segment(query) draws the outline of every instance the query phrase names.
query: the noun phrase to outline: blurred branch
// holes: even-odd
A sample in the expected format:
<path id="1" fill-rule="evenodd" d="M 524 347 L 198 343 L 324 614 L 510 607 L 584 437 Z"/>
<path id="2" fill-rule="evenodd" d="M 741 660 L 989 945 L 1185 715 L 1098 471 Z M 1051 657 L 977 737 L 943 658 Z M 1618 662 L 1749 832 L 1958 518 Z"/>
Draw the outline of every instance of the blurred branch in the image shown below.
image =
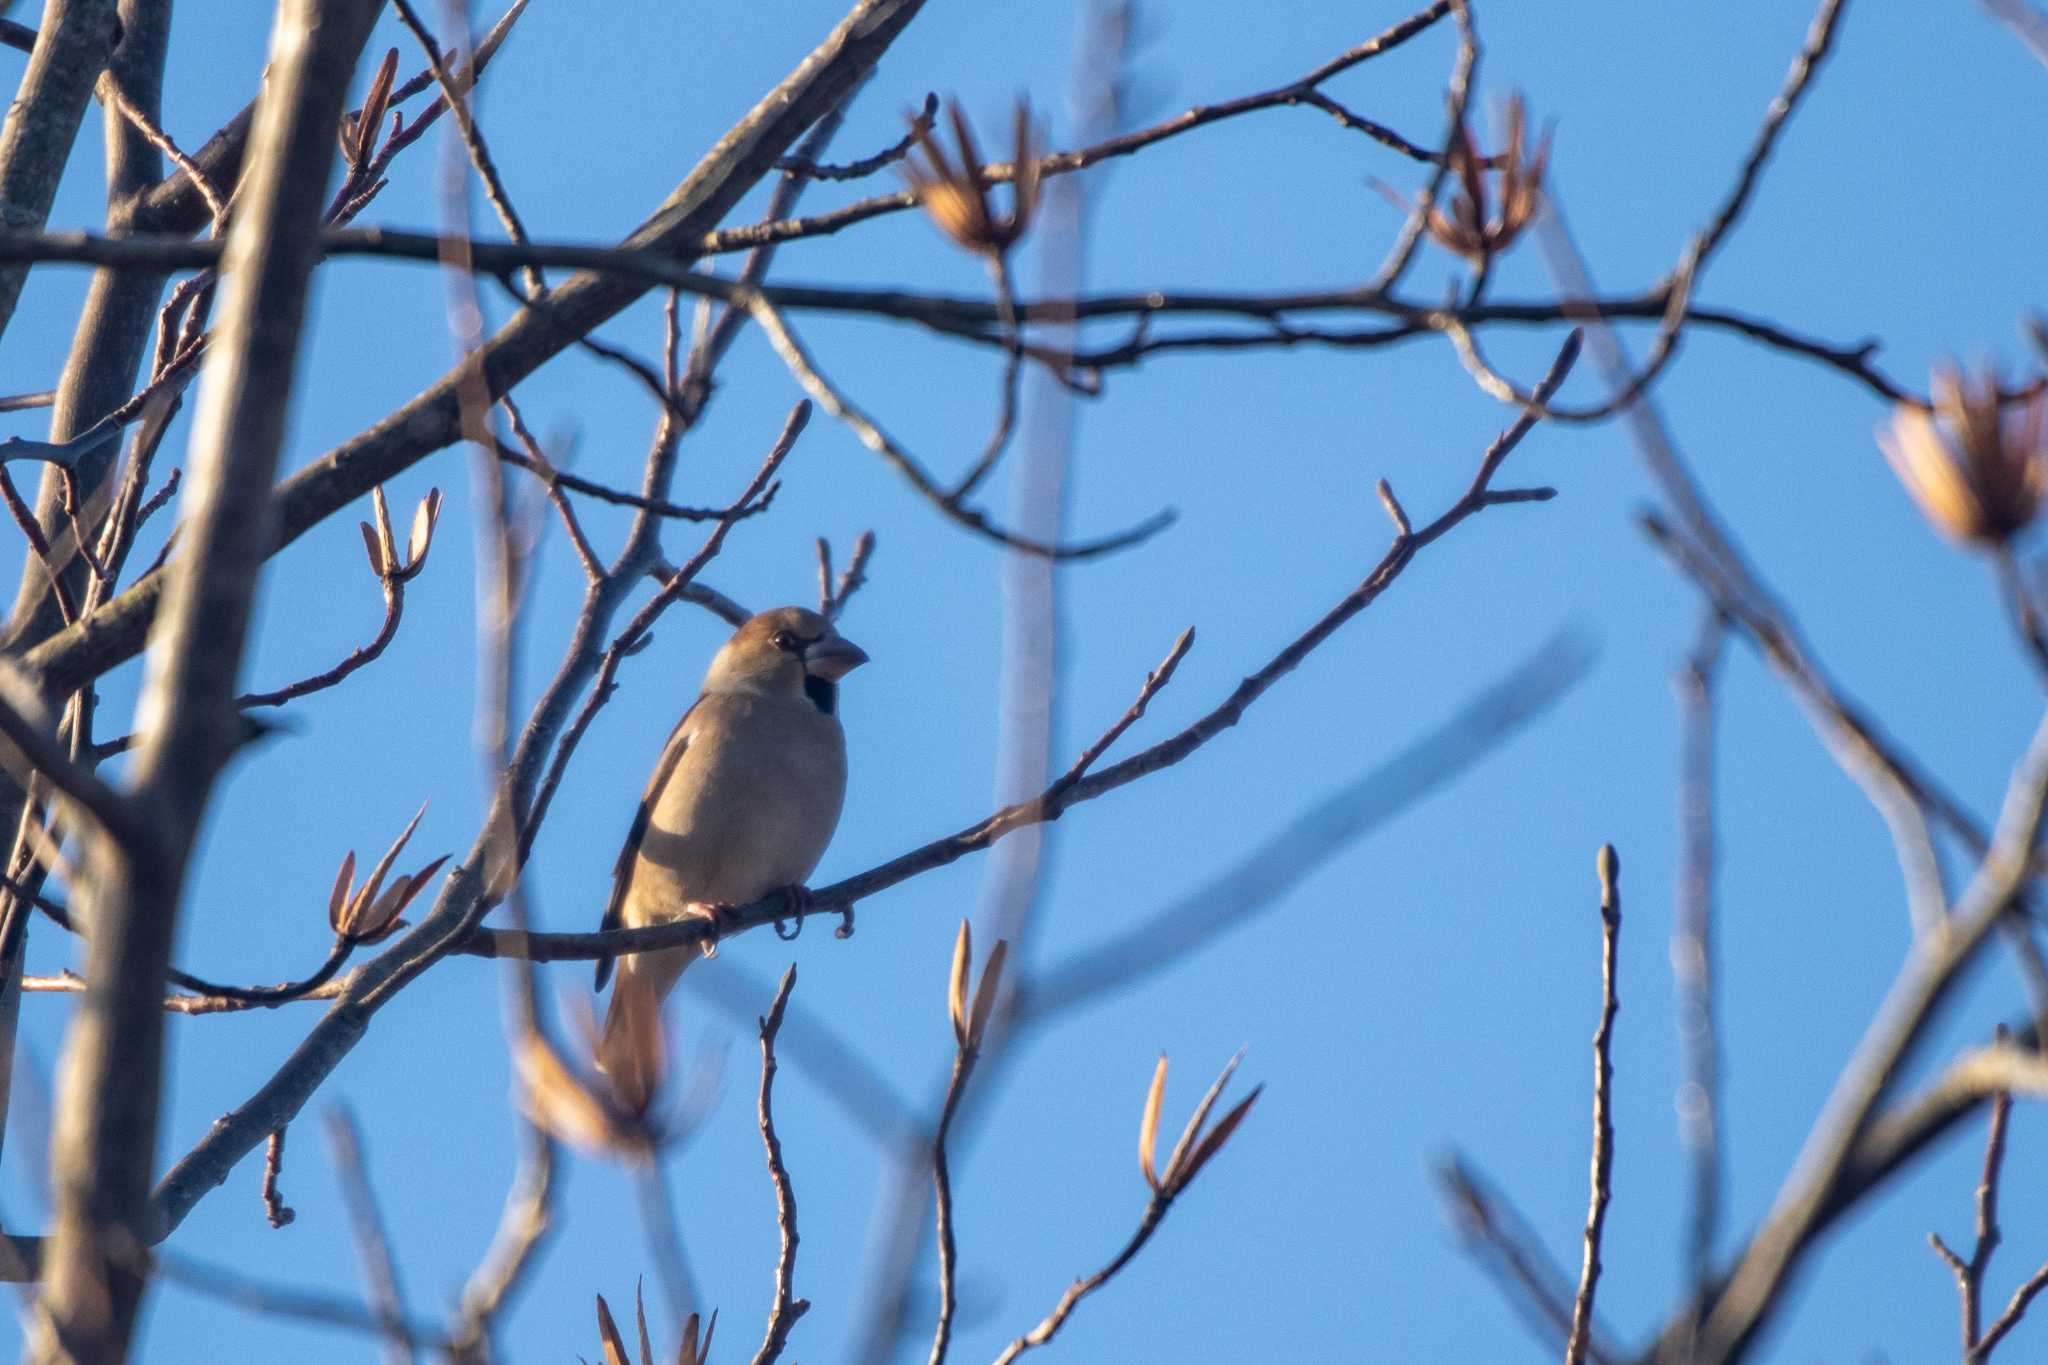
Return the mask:
<path id="1" fill-rule="evenodd" d="M 117 27 L 115 0 L 52 0 L 43 7 L 30 58 L 0 133 L 0 220 L 10 229 L 36 229 L 46 220 L 95 84 L 114 47 Z M 11 319 L 28 272 L 26 262 L 0 267 L 0 333 Z"/>
<path id="2" fill-rule="evenodd" d="M 487 1346 L 498 1315 L 527 1277 L 553 1227 L 559 1147 L 552 1137 L 522 1116 L 517 1121 L 523 1144 L 518 1167 L 489 1249 L 462 1289 L 456 1323 L 451 1330 L 451 1355 L 456 1361 L 489 1360 Z"/>
<path id="3" fill-rule="evenodd" d="M 339 1104 L 328 1111 L 326 1127 L 331 1153 L 343 1190 L 373 1315 L 377 1318 L 387 1338 L 387 1356 L 410 1364 L 415 1358 L 405 1323 L 404 1301 L 390 1239 L 365 1170 L 360 1133 L 351 1112 Z"/>
<path id="4" fill-rule="evenodd" d="M 2012 616 L 2016 632 L 2032 658 L 2037 671 L 2048 680 L 2048 622 L 2044 622 L 2040 605 L 2028 585 L 2016 555 L 2009 544 L 2001 543 L 1991 551 L 1994 573 Z"/>
<path id="5" fill-rule="evenodd" d="M 1572 1284 L 1544 1252 L 1541 1242 L 1518 1212 L 1459 1154 L 1453 1153 L 1441 1163 L 1435 1175 L 1441 1191 L 1452 1207 L 1454 1221 L 1465 1242 L 1465 1250 L 1486 1269 L 1547 1351 L 1567 1341 L 1572 1336 L 1575 1305 Z M 1604 1329 L 1594 1322 L 1588 1333 L 1586 1355 L 1597 1365 L 1610 1365 L 1621 1358 Z"/>
<path id="6" fill-rule="evenodd" d="M 268 1283 L 229 1268 L 184 1255 L 158 1254 L 155 1264 L 166 1283 L 228 1303 L 245 1312 L 388 1337 L 394 1328 L 375 1311 L 358 1301 L 323 1291 Z M 430 1326 L 406 1321 L 396 1325 L 411 1349 L 446 1353 L 450 1343 Z"/>
<path id="7" fill-rule="evenodd" d="M 217 773 L 239 743 L 240 718 L 232 700 L 258 574 L 270 537 L 266 508 L 284 432 L 327 172 L 348 81 L 377 11 L 375 0 L 286 0 L 275 23 L 270 83 L 251 134 L 250 173 L 228 241 L 229 272 L 208 382 L 192 439 L 192 509 L 184 523 L 185 553 L 169 580 L 163 616 L 152 633 L 150 666 L 138 709 L 144 735 L 131 772 L 131 799 L 151 828 L 146 846 L 88 833 L 82 843 L 89 939 L 86 1002 L 66 1036 L 63 1093 L 53 1137 L 56 1208 L 33 1353 L 39 1362 L 120 1360 L 127 1350 L 147 1275 L 139 1254 L 155 1240 L 148 1190 L 158 1130 L 164 1026 L 161 1004 L 189 853 Z"/>
<path id="8" fill-rule="evenodd" d="M 116 842 L 144 853 L 156 842 L 157 831 L 142 811 L 125 795 L 108 786 L 95 772 L 75 761 L 41 714 L 36 694 L 13 672 L 0 666 L 0 764 L 8 768 L 14 781 L 26 790 L 38 778 L 66 800 L 88 824 Z"/>
<path id="9" fill-rule="evenodd" d="M 1839 1184 L 1857 1162 L 1860 1144 L 1875 1131 L 1881 1103 L 1924 1038 L 1961 975 L 2012 908 L 2031 874 L 2032 855 L 2048 806 L 2048 718 L 2043 721 L 2012 779 L 1995 837 L 1978 870 L 1940 934 L 1916 939 L 1905 963 L 1809 1137 L 1804 1154 L 1704 1315 L 1698 1336 L 1697 1359 L 1707 1365 L 1741 1359 L 1773 1310 L 1781 1305 L 1790 1274 L 1836 1211 L 1831 1205 Z"/>
<path id="10" fill-rule="evenodd" d="M 832 1020 L 788 1000 L 778 1030 L 778 1061 L 786 1059 L 806 1073 L 812 1082 L 834 1100 L 870 1139 L 883 1147 L 923 1149 L 929 1139 L 921 1119 L 888 1079 L 860 1052 L 851 1046 Z M 734 1022 L 758 1022 L 758 999 L 772 988 L 737 961 L 724 961 L 721 971 L 686 974 L 682 987 L 695 1000 L 702 1000 Z"/>
<path id="11" fill-rule="evenodd" d="M 1191 892 L 1142 917 L 1098 947 L 1078 950 L 1019 979 L 1012 1027 L 1054 1016 L 1135 984 L 1285 904 L 1286 892 L 1368 831 L 1386 823 L 1459 776 L 1551 706 L 1584 677 L 1594 656 L 1591 645 L 1581 637 L 1566 633 L 1553 638 L 1434 729 L 1325 796 L 1222 873 Z"/>
<path id="12" fill-rule="evenodd" d="M 1715 946 L 1716 798 L 1716 688 L 1728 627 L 1717 610 L 1708 610 L 1693 648 L 1676 677 L 1680 716 L 1679 859 L 1671 949 L 1676 997 L 1677 1031 L 1684 1059 L 1684 1073 L 1676 1103 L 1681 1141 L 1692 1161 L 1692 1179 L 1685 1251 L 1691 1291 L 1696 1297 L 1706 1289 L 1720 1223 L 1724 1175 L 1720 1144 L 1721 1116 Z"/>
<path id="13" fill-rule="evenodd" d="M 2048 66 L 2048 18 L 2025 0 L 1979 0 L 1984 8 L 1997 19 L 2007 26 L 2037 60 Z"/>

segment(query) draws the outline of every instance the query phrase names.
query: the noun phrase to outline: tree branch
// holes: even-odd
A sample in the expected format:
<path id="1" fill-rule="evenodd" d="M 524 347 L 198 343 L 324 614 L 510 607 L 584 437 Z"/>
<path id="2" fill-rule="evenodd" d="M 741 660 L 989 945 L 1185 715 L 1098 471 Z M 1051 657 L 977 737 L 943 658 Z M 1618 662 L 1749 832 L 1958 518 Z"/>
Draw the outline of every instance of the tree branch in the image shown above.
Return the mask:
<path id="1" fill-rule="evenodd" d="M 54 1145 L 56 1212 L 34 1354 L 39 1362 L 118 1360 L 125 1354 L 145 1283 L 140 1251 L 153 1241 L 148 1200 L 162 1079 L 163 1013 L 158 1004 L 166 978 L 186 860 L 216 773 L 240 742 L 233 697 L 257 575 L 269 538 L 264 516 L 283 434 L 326 177 L 349 76 L 379 7 L 374 0 L 286 0 L 274 30 L 271 81 L 252 135 L 250 180 L 228 240 L 230 265 L 221 329 L 193 438 L 191 513 L 185 524 L 186 555 L 167 577 L 170 585 L 139 708 L 143 737 L 131 778 L 132 801 L 156 834 L 145 848 L 90 834 L 83 841 L 90 938 L 85 1002 L 67 1038 Z"/>

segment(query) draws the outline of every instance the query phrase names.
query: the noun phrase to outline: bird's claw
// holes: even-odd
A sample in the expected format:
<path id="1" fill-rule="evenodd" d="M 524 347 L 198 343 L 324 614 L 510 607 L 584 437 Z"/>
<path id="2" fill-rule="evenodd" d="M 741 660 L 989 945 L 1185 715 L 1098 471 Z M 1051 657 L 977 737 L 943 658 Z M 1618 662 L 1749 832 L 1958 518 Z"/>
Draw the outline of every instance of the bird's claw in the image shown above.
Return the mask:
<path id="1" fill-rule="evenodd" d="M 701 903 L 702 912 L 710 927 L 710 934 L 701 942 L 701 955 L 706 958 L 713 958 L 717 956 L 718 943 L 727 932 L 738 927 L 736 912 L 738 907 L 725 903 Z"/>
<path id="2" fill-rule="evenodd" d="M 783 912 L 773 919 L 773 928 L 779 939 L 790 941 L 796 939 L 800 934 L 805 915 L 810 911 L 812 898 L 808 888 L 798 884 L 792 884 L 779 888 L 777 893 L 783 901 Z"/>

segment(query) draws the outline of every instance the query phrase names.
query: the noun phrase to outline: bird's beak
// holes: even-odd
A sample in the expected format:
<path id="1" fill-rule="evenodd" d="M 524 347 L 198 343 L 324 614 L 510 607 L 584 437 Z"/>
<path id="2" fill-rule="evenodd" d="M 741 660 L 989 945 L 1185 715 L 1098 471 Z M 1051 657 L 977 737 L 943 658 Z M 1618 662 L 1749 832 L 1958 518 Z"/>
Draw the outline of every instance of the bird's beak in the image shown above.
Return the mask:
<path id="1" fill-rule="evenodd" d="M 804 654 L 806 672 L 835 682 L 857 667 L 867 662 L 869 657 L 862 649 L 834 633 L 811 645 Z"/>

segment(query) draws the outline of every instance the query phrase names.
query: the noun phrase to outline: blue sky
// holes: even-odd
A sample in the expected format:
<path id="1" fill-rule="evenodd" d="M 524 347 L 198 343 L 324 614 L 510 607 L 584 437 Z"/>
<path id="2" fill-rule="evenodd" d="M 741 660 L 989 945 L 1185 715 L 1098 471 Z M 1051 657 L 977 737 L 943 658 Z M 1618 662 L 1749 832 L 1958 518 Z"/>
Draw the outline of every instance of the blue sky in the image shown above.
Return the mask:
<path id="1" fill-rule="evenodd" d="M 1601 1314 L 1626 1340 L 1648 1333 L 1679 1293 L 1687 1175 L 1675 1134 L 1670 922 L 1677 739 L 1670 678 L 1695 629 L 1697 601 L 1633 528 L 1650 492 L 1619 427 L 1539 429 L 1510 460 L 1507 480 L 1555 484 L 1556 502 L 1489 511 L 1426 552 L 1387 596 L 1192 761 L 1074 812 L 1055 828 L 1032 963 L 1090 946 L 1206 882 L 1319 798 L 1400 751 L 1566 626 L 1598 642 L 1598 662 L 1562 702 L 1462 777 L 1334 856 L 1248 928 L 1032 1037 L 955 1162 L 964 1293 L 956 1359 L 987 1358 L 1122 1243 L 1145 1202 L 1131 1146 L 1155 1055 L 1172 1054 L 1169 1123 L 1238 1046 L 1265 1098 L 1142 1257 L 1047 1349 L 1072 1360 L 1545 1359 L 1448 1230 L 1429 1171 L 1455 1148 L 1509 1191 L 1555 1258 L 1575 1267 L 1585 1199 L 1590 1036 L 1599 1004 L 1594 849 L 1611 840 L 1624 857 L 1615 1185 Z M 1506 412 L 1472 386 L 1441 339 L 1383 352 L 1299 351 L 1157 358 L 1075 411 L 1069 527 L 1100 534 L 1172 504 L 1179 523 L 1137 551 L 1062 570 L 1057 763 L 1107 725 L 1185 625 L 1200 641 L 1120 753 L 1191 721 L 1356 583 L 1386 545 L 1373 480 L 1388 477 L 1418 520 L 1454 499 Z M 1860 6 L 1699 295 L 1842 343 L 1878 336 L 1890 371 L 1915 388 L 1940 355 L 2020 363 L 2046 201 L 2026 158 L 2048 132 L 2048 75 L 1976 6 Z M 1976 810 L 1991 810 L 2040 706 L 1983 566 L 1924 528 L 1869 438 L 1885 411 L 1873 394 L 1808 362 L 1700 331 L 1655 393 L 1694 469 L 1838 679 Z M 1724 1255 L 1765 1208 L 1906 947 L 1906 913 L 1884 827 L 1751 653 L 1734 649 L 1724 676 L 1721 947 L 1729 1193 Z M 480 807 L 471 738 L 473 597 L 468 456 L 446 450 L 392 483 L 398 508 L 441 486 L 450 511 L 392 650 L 347 686 L 289 708 L 296 729 L 235 768 L 220 790 L 189 895 L 179 962 L 213 978 L 271 982 L 307 971 L 325 949 L 324 895 L 343 851 L 374 852 L 430 797 L 415 850 L 466 847 Z M 943 521 L 823 413 L 792 456 L 774 515 L 739 527 L 705 580 L 757 607 L 812 596 L 811 538 L 879 535 L 871 580 L 842 625 L 875 659 L 845 685 L 852 794 L 819 882 L 861 870 L 986 813 L 994 780 L 1001 558 Z M 1811 17 L 1803 6 L 1481 5 L 1483 102 L 1517 88 L 1557 130 L 1552 179 L 1598 281 L 1627 292 L 1661 275 L 1722 197 Z M 624 234 L 841 13 L 809 0 L 727 14 L 620 0 L 601 9 L 536 3 L 484 85 L 482 118 L 513 198 L 537 238 L 605 242 Z M 1088 287 L 1338 288 L 1369 276 L 1399 223 L 1370 180 L 1414 188 L 1418 168 L 1305 108 L 1256 114 L 1172 141 L 1095 177 Z M 353 1106 L 414 1311 L 437 1319 L 490 1237 L 515 1154 L 496 967 L 448 962 L 393 1002 L 311 1107 Z M 741 939 L 710 970 L 746 971 L 760 996 L 794 955 L 799 1005 L 828 1019 L 900 1093 L 928 1104 L 950 1054 L 944 983 L 957 918 L 977 904 L 987 863 L 971 858 L 865 903 L 854 938 Z M 1925 1360 L 1953 1352 L 1954 1291 L 1924 1234 L 1966 1235 L 1979 1145 L 1974 1127 L 1830 1236 L 1760 1354 L 1771 1361 Z M 580 749 L 537 850 L 529 889 L 548 928 L 593 927 L 638 787 L 726 628 L 703 612 L 667 617 Z M 339 260 L 322 269 L 285 462 L 310 462 L 437 379 L 450 361 L 440 281 L 428 267 Z M 775 1229 L 753 1118 L 753 1030 L 686 997 L 677 1036 L 724 1062 L 716 1109 L 667 1173 L 706 1301 L 722 1309 L 720 1360 L 750 1352 L 770 1295 Z M 1051 113 L 1058 146 L 1077 7 L 931 5 L 890 52 L 834 148 L 858 156 L 890 141 L 927 90 L 956 95 L 990 129 L 1021 91 Z M 777 1104 L 804 1225 L 794 1359 L 847 1359 L 857 1336 L 874 1197 L 887 1163 L 791 1053 Z M 1180 3 L 1147 11 L 1132 84 L 1138 120 L 1284 83 L 1402 16 L 1399 5 Z M 933 466 L 964 468 L 994 410 L 996 359 L 906 327 L 819 316 L 793 319 L 830 375 Z M 620 1303 L 652 1268 L 619 1168 L 576 1158 L 556 1239 L 507 1324 L 511 1360 L 594 1354 L 591 1294 Z M 357 1290 L 343 1204 L 312 1121 L 293 1128 L 283 1187 L 299 1221 L 267 1228 L 251 1159 L 180 1228 L 170 1247 L 282 1283 Z M 248 681 L 266 687 L 327 666 L 374 632 L 382 610 L 349 515 L 333 518 L 271 563 Z M 314 1017 L 303 1004 L 270 1014 L 174 1020 L 166 1164 L 270 1074 Z M 521 386 L 524 411 L 594 478 L 634 480 L 653 414 L 629 376 L 572 353 Z M 679 498 L 719 503 L 743 484 L 798 392 L 757 332 L 735 345 L 707 422 L 684 443 Z M 268 16 L 251 4 L 186 6 L 176 17 L 164 125 L 194 147 L 255 89 Z M 780 280 L 984 292 L 980 267 L 902 214 L 783 252 Z M 255 1317 L 165 1285 L 151 1295 L 145 1357 L 357 1358 L 375 1343 Z M 1332 85 L 1349 105 L 1424 142 L 1437 134 L 1453 39 L 1447 25 Z M 1 348 L 10 392 L 53 383 L 87 275 L 39 268 Z M 2048 1255 L 2043 1123 L 2016 1114 L 1994 1301 Z M 531 599 L 526 693 L 558 658 L 581 579 L 554 535 Z M 435 146 L 421 145 L 364 221 L 431 226 Z M 99 222 L 98 116 L 90 115 L 51 225 Z M 42 1212 L 19 1100 L 0 1191 L 10 1227 L 35 1228 Z M 2017 996 L 2004 964 L 1979 972 L 1944 1041 L 1980 1038 Z M 47 1071 L 70 1001 L 29 998 L 22 1038 Z M 1529 244 L 1500 263 L 1498 298 L 1551 291 Z M 1495 356 L 1533 377 L 1557 337 L 1500 334 Z M 643 303 L 602 333 L 651 356 L 660 315 Z M 1458 265 L 1425 249 L 1411 289 L 1434 298 Z M 68 965 L 72 946 L 39 928 L 32 968 Z M 107 726 L 132 702 L 132 668 L 105 683 Z M 624 523 L 590 508 L 585 526 L 613 546 Z M 563 997 L 588 981 L 573 965 L 543 977 Z M 2006 1349 L 2027 1359 L 2048 1331 L 2033 1322 Z M 823 185 L 809 210 L 861 193 Z"/>

